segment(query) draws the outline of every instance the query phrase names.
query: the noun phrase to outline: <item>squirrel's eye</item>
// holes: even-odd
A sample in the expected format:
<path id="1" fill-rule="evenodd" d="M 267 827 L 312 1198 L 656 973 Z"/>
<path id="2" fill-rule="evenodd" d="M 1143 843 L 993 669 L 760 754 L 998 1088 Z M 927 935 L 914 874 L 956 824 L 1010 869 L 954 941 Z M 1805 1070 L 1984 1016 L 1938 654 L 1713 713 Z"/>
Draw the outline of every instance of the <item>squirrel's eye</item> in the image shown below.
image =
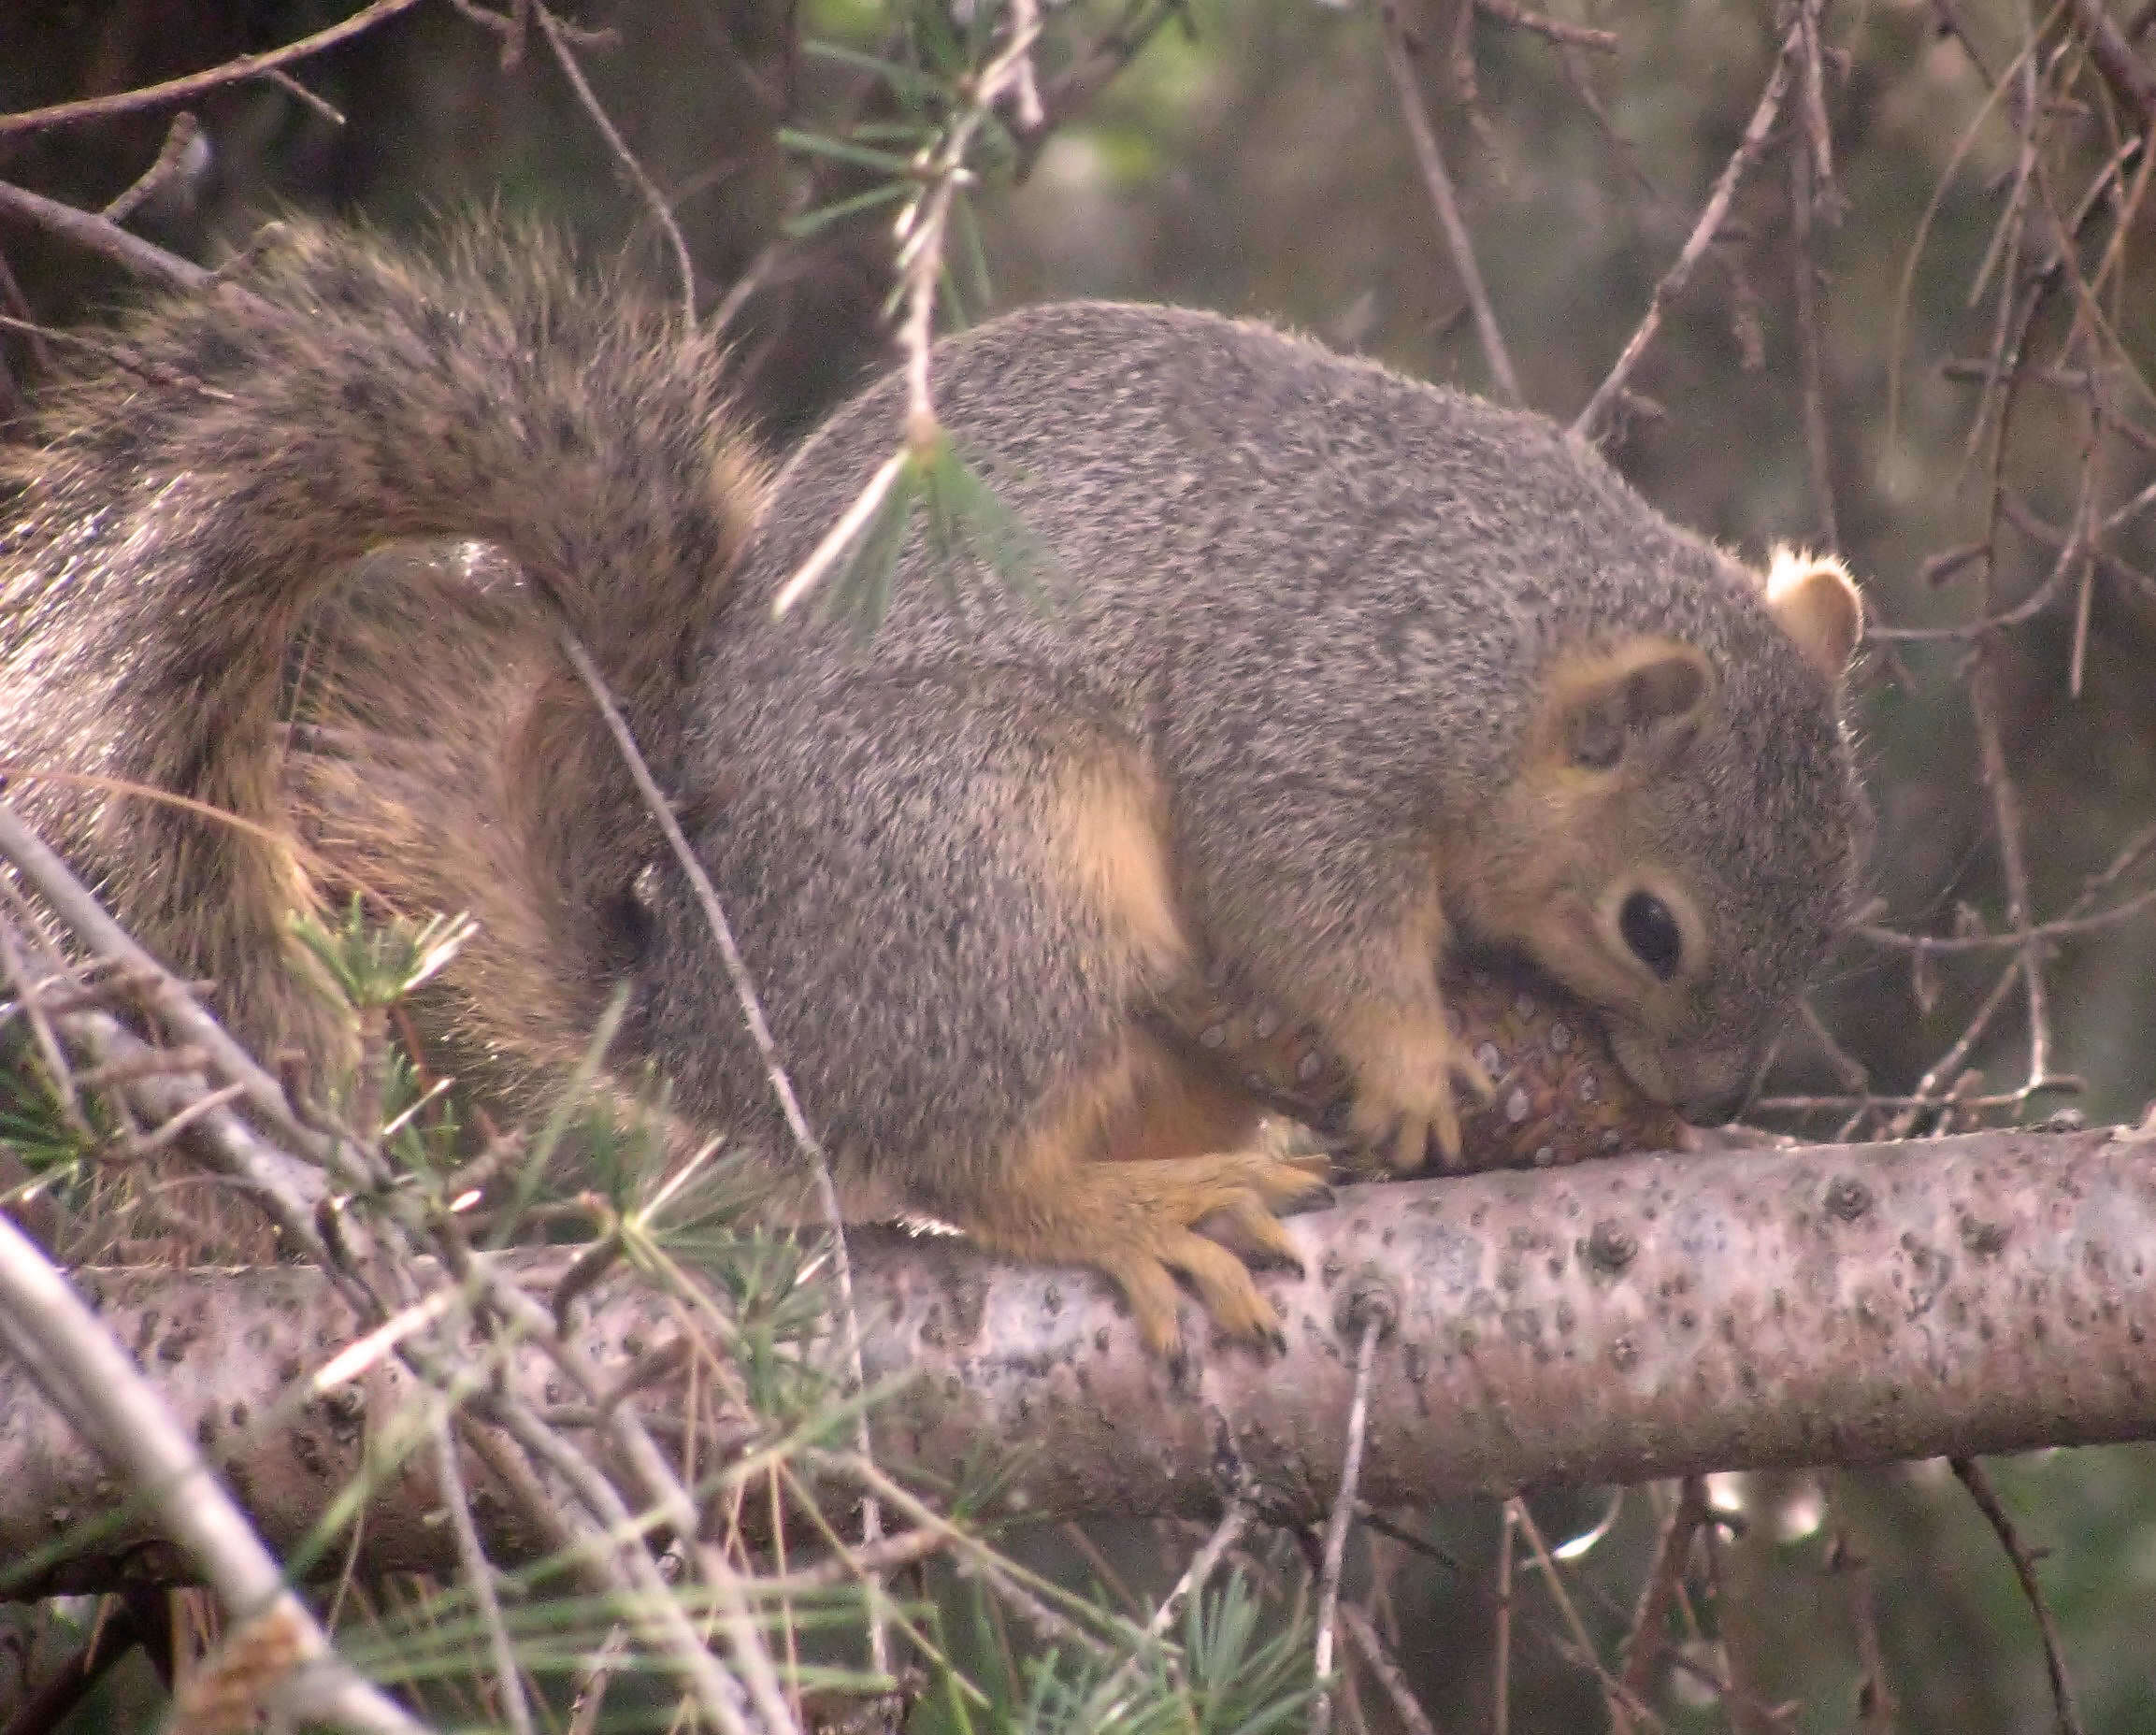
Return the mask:
<path id="1" fill-rule="evenodd" d="M 1682 953 L 1682 939 L 1678 925 L 1669 908 L 1660 899 L 1646 892 L 1635 892 L 1627 897 L 1619 912 L 1619 930 L 1625 941 L 1636 957 L 1660 980 L 1667 982 L 1675 973 Z"/>

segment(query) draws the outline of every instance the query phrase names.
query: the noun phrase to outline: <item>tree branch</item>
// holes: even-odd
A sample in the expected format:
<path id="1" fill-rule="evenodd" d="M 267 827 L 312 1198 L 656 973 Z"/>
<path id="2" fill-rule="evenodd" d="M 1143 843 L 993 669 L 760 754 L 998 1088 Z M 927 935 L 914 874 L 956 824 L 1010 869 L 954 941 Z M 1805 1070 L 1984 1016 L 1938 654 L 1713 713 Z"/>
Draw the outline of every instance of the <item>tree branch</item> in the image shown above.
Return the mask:
<path id="1" fill-rule="evenodd" d="M 1379 1505 L 1554 1482 L 1632 1481 L 1722 1469 L 1983 1454 L 2156 1436 L 2156 1297 L 2144 1268 L 2156 1238 L 2156 1138 L 1998 1131 L 1918 1143 L 1648 1157 L 1346 1190 L 1338 1208 L 1293 1220 L 1308 1274 L 1266 1280 L 1287 1325 L 1284 1356 L 1196 1341 L 1177 1368 L 1148 1358 L 1108 1289 L 1078 1270 L 1002 1266 L 957 1242 L 864 1233 L 855 1245 L 870 1384 L 914 1376 L 877 1412 L 882 1461 L 896 1476 L 929 1485 L 970 1460 L 999 1467 L 999 1509 L 1033 1513 L 1218 1512 L 1224 1473 L 1247 1477 L 1262 1509 L 1307 1522 L 1324 1512 L 1340 1482 L 1352 1377 L 1350 1292 L 1377 1274 L 1400 1298 L 1399 1327 L 1377 1347 L 1362 1492 Z M 315 1271 L 83 1270 L 77 1279 L 194 1438 L 207 1441 L 275 1548 L 291 1546 L 359 1466 L 367 1423 L 421 1396 L 392 1360 L 368 1369 L 366 1386 L 294 1398 L 292 1389 L 352 1334 L 348 1310 Z M 64 1530 L 63 1516 L 109 1512 L 99 1466 L 17 1365 L 0 1371 L 0 1557 L 19 1558 Z M 383 1483 L 367 1513 L 361 1556 L 370 1569 L 452 1564 L 424 1455 Z M 667 1298 L 621 1280 L 596 1293 L 582 1336 L 594 1365 L 620 1375 L 680 1329 Z M 154 1529 L 144 1513 L 18 1593 L 105 1585 Z M 479 1500 L 495 1558 L 529 1556 L 540 1540 L 502 1533 L 513 1503 Z M 657 1377 L 636 1391 L 653 1421 L 687 1414 L 685 1392 Z M 533 1283 L 557 1277 L 569 1254 L 523 1255 Z M 545 1369 L 529 1365 L 530 1401 L 544 1402 Z M 486 1466 L 467 1457 L 467 1480 L 491 1488 Z"/>
<path id="2" fill-rule="evenodd" d="M 355 14 L 302 39 L 276 49 L 242 56 L 210 68 L 165 80 L 153 85 L 0 115 L 0 137 L 105 118 L 139 108 L 182 101 L 220 86 L 260 76 L 349 39 L 416 4 L 418 0 L 374 0 Z"/>
<path id="3" fill-rule="evenodd" d="M 71 1415 L 75 1437 L 88 1435 L 93 1471 L 109 1465 L 140 1490 L 162 1532 L 180 1544 L 216 1589 L 233 1626 L 224 1652 L 247 1652 L 243 1710 L 250 1726 L 260 1701 L 334 1720 L 345 1728 L 394 1735 L 422 1735 L 422 1726 L 343 1663 L 218 1482 L 201 1452 L 180 1430 L 109 1332 L 14 1225 L 0 1218 L 0 1331 L 24 1398 L 33 1390 Z M 215 1667 L 202 1670 L 197 1683 L 212 1678 Z"/>

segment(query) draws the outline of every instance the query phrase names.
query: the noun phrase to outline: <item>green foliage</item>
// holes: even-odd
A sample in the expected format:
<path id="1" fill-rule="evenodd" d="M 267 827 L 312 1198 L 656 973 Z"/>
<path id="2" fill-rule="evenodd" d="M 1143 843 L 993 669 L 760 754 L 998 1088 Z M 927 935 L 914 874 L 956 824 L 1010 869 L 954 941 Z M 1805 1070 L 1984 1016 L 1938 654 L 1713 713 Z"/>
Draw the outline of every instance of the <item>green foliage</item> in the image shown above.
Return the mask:
<path id="1" fill-rule="evenodd" d="M 466 1590 L 430 1587 L 400 1608 L 384 1608 L 341 1641 L 343 1653 L 378 1682 L 420 1690 L 423 1701 L 444 1708 L 436 1713 L 438 1728 L 499 1728 L 484 1714 L 475 1685 L 492 1676 L 489 1635 L 483 1617 Z M 577 1691 L 599 1642 L 630 1612 L 612 1599 L 567 1589 L 558 1561 L 503 1575 L 503 1618 L 520 1666 L 543 1700 L 564 1707 Z M 681 1693 L 670 1670 L 636 1645 L 620 1648 L 599 1729 L 668 1728 L 680 1713 Z M 755 1611 L 777 1650 L 783 1651 L 788 1630 L 797 1644 L 817 1649 L 857 1629 L 863 1615 L 857 1590 L 840 1588 L 790 1594 L 783 1606 L 768 1599 Z M 803 1692 L 870 1694 L 875 1680 L 841 1664 L 812 1661 L 800 1670 L 797 1682 Z M 706 1593 L 683 1586 L 675 1595 L 693 1618 L 707 1623 L 717 1613 Z"/>
<path id="2" fill-rule="evenodd" d="M 911 529 L 917 525 L 926 540 L 930 572 L 947 605 L 959 606 L 959 574 L 976 565 L 1000 576 L 1020 598 L 1034 607 L 1046 607 L 1060 591 L 1059 571 L 1051 553 L 966 463 L 947 436 L 940 433 L 926 448 L 907 450 L 887 489 L 817 594 L 819 617 L 849 620 L 864 637 L 872 633 L 889 609 L 898 567 Z"/>
<path id="3" fill-rule="evenodd" d="M 901 264 L 884 311 L 892 320 L 931 283 L 946 326 L 962 325 L 995 300 L 987 250 L 970 197 L 978 187 L 1009 183 L 1026 154 L 998 109 L 982 94 L 991 62 L 1005 49 L 1014 15 L 1004 5 L 982 4 L 959 23 L 940 5 L 895 7 L 898 24 L 893 50 L 874 54 L 836 41 L 811 40 L 805 53 L 881 86 L 895 119 L 881 113 L 838 136 L 786 126 L 776 133 L 779 143 L 806 162 L 850 171 L 838 196 L 789 219 L 786 231 L 797 241 L 879 207 L 897 206 Z M 821 617 L 848 619 L 866 636 L 888 611 L 896 571 L 916 519 L 923 523 L 931 569 L 947 601 L 956 607 L 959 574 L 977 566 L 997 576 L 1034 607 L 1047 602 L 1054 580 L 1054 558 L 1000 501 L 935 423 L 931 402 L 915 387 L 897 454 L 872 480 L 853 511 L 784 591 L 787 607 L 798 589 L 816 588 Z M 906 342 L 917 348 L 918 327 L 908 322 Z"/>
<path id="4" fill-rule="evenodd" d="M 110 1115 L 93 1095 L 72 1115 L 44 1060 L 21 1023 L 0 1038 L 0 1145 L 19 1159 L 29 1174 L 22 1186 L 65 1186 L 80 1178 L 81 1169 L 113 1130 Z"/>
<path id="5" fill-rule="evenodd" d="M 348 905 L 341 924 L 334 929 L 311 918 L 298 918 L 292 924 L 295 936 L 324 971 L 332 988 L 352 1011 L 361 1011 L 386 1009 L 410 997 L 446 966 L 477 929 L 468 915 L 435 916 L 419 922 L 369 920 L 356 894 Z"/>
<path id="6" fill-rule="evenodd" d="M 1238 1570 L 1215 1592 L 1201 1592 L 1185 1603 L 1178 1644 L 1142 1639 L 1105 1656 L 1057 1648 L 1027 1656 L 1016 1651 L 987 1596 L 975 1585 L 969 1596 L 974 1699 L 947 1678 L 928 1696 L 909 1726 L 909 1735 L 1264 1735 L 1299 1727 L 1312 1700 L 1310 1633 L 1301 1611 L 1269 1610 Z"/>

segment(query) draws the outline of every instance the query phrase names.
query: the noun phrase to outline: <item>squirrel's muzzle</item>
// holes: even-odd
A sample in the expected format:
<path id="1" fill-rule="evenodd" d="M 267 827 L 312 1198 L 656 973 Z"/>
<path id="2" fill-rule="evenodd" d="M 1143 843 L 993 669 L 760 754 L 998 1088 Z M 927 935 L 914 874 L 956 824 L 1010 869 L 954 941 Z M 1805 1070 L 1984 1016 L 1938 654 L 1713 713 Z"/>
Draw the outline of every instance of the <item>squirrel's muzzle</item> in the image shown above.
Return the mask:
<path id="1" fill-rule="evenodd" d="M 1642 1030 L 1619 1024 L 1611 1030 L 1611 1047 L 1623 1069 L 1638 1088 L 1656 1101 L 1674 1107 L 1689 1124 L 1704 1126 L 1721 1126 L 1733 1118 L 1746 1099 L 1761 1056 L 1753 1046 L 1723 1048 L 1673 1048 L 1662 1045 Z"/>

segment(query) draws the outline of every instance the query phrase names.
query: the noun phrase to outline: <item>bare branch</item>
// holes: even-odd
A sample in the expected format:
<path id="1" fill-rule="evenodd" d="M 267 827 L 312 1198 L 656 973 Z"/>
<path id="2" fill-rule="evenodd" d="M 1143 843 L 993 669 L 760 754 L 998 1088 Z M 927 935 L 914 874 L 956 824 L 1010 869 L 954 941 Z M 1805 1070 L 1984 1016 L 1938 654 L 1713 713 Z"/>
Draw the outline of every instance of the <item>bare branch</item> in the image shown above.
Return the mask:
<path id="1" fill-rule="evenodd" d="M 2083 1728 L 2076 1705 L 2060 1640 L 2032 1559 L 1981 1464 L 1972 1457 L 1957 1456 L 1951 1460 L 1954 1471 L 1993 1530 L 2008 1556 L 2020 1587 L 2033 1611 L 2041 1636 L 2054 1707 L 2058 1735 L 2082 1735 Z"/>
<path id="2" fill-rule="evenodd" d="M 2111 18 L 2101 0 L 2068 0 L 2069 7 L 2106 83 L 2126 106 L 2131 108 L 2144 132 L 2156 126 L 2156 75 L 2145 65 L 2118 23 Z"/>
<path id="3" fill-rule="evenodd" d="M 1346 1190 L 1338 1208 L 1291 1221 L 1307 1275 L 1267 1278 L 1289 1343 L 1278 1358 L 1207 1340 L 1194 1311 L 1186 1359 L 1173 1368 L 1146 1354 L 1109 1288 L 1077 1271 L 1003 1266 L 955 1241 L 855 1231 L 870 1380 L 914 1374 L 877 1412 L 889 1477 L 942 1479 L 986 1446 L 1008 1469 L 995 1511 L 1217 1513 L 1222 1442 L 1239 1455 L 1267 1512 L 1311 1522 L 1330 1508 L 1344 1461 L 1354 1380 L 1344 1312 L 1349 1286 L 1377 1273 L 1400 1299 L 1400 1326 L 1376 1349 L 1362 1490 L 1373 1504 L 1422 1503 L 1469 1490 L 1559 1481 L 1632 1481 L 1719 1469 L 1977 1454 L 2156 1436 L 2141 1347 L 2156 1327 L 2156 1299 L 2132 1274 L 2156 1234 L 2156 1138 L 1999 1131 L 1915 1143 L 1639 1158 Z M 182 1422 L 232 1465 L 273 1543 L 290 1545 L 360 1462 L 361 1430 L 309 1423 L 303 1464 L 286 1429 L 259 1435 L 231 1418 L 270 1414 L 290 1376 L 356 1329 L 345 1301 L 315 1272 L 280 1269 L 247 1273 L 82 1272 L 116 1332 L 159 1345 L 150 1374 Z M 0 1556 L 50 1541 L 52 1511 L 95 1509 L 93 1474 L 16 1369 L 0 1367 L 0 1410 L 21 1423 L 0 1444 Z M 678 1322 L 662 1298 L 621 1279 L 596 1291 L 579 1338 L 599 1378 L 617 1377 Z M 394 1499 L 369 1509 L 362 1549 L 371 1570 L 450 1563 L 440 1527 Z M 415 1376 L 389 1361 L 370 1372 L 365 1409 L 414 1401 Z M 635 1399 L 654 1416 L 683 1413 L 685 1372 L 640 1384 Z M 543 1292 L 567 1255 L 550 1251 L 489 1264 Z M 485 1540 L 497 1560 L 528 1553 L 536 1539 L 516 1527 Z M 48 1575 L 54 1589 L 102 1583 L 88 1562 Z M 99 1544 L 123 1551 L 139 1526 Z M 546 1377 L 527 1359 L 510 1378 Z"/>
<path id="4" fill-rule="evenodd" d="M 0 210 L 31 222 L 146 279 L 173 289 L 200 293 L 215 281 L 213 272 L 136 237 L 106 218 L 0 181 Z"/>
<path id="5" fill-rule="evenodd" d="M 1819 53 L 1816 21 L 1809 21 L 1804 31 L 1807 79 L 1806 129 L 1816 135 L 1789 151 L 1794 319 L 1798 337 L 1802 423 L 1815 516 L 1820 539 L 1830 551 L 1840 546 L 1838 517 L 1833 494 L 1818 286 L 1819 265 L 1816 251 L 1817 219 L 1833 216 L 1833 189 L 1818 173 L 1827 151 L 1823 114 L 1814 120 L 1809 93 Z"/>
<path id="6" fill-rule="evenodd" d="M 283 1089 L 202 1007 L 188 989 L 108 914 L 65 864 L 4 802 L 0 802 L 0 857 L 11 863 L 93 955 L 117 961 L 143 984 L 144 998 L 174 1038 L 204 1049 L 224 1079 L 245 1085 L 247 1105 L 278 1135 L 290 1140 L 304 1154 L 313 1154 L 324 1141 L 296 1119 Z"/>
<path id="7" fill-rule="evenodd" d="M 495 1580 L 495 1570 L 480 1541 L 449 1415 L 441 1411 L 433 1417 L 430 1427 L 436 1467 L 453 1535 L 455 1540 L 464 1582 L 486 1632 L 499 1704 L 512 1735 L 534 1735 L 535 1727 L 512 1642 L 506 1627 Z"/>
<path id="8" fill-rule="evenodd" d="M 1452 183 L 1426 111 L 1400 10 L 1401 0 L 1386 0 L 1382 9 L 1382 37 L 1386 62 L 1420 169 L 1475 322 L 1479 342 L 1497 394 L 1512 404 L 1523 401 L 1517 380 L 1454 194 Z"/>
<path id="9" fill-rule="evenodd" d="M 1439 1735 L 1434 1722 L 1416 1697 L 1397 1661 L 1392 1657 L 1371 1618 L 1359 1608 L 1348 1603 L 1340 1609 L 1340 1620 L 1347 1638 L 1385 1690 L 1403 1728 L 1412 1735 Z"/>
<path id="10" fill-rule="evenodd" d="M 1887 1668 L 1874 1596 L 1871 1566 L 1853 1541 L 1841 1516 L 1842 1498 L 1838 1491 L 1833 1502 L 1835 1523 L 1829 1546 L 1828 1567 L 1847 1583 L 1849 1617 L 1854 1630 L 1860 1670 L 1857 1699 L 1863 1735 L 1891 1735 L 1898 1726 L 1897 1708 Z"/>
<path id="11" fill-rule="evenodd" d="M 1132 0 L 1116 22 L 1056 73 L 1041 91 L 1039 120 L 1013 129 L 1020 148 L 1014 176 L 1024 181 L 1055 132 L 1082 112 L 1136 57 L 1161 27 L 1183 13 L 1183 0 Z"/>
<path id="12" fill-rule="evenodd" d="M 1590 441 L 1600 437 L 1617 396 L 1658 332 L 1670 304 L 1683 292 L 1701 259 L 1720 232 L 1737 186 L 1763 150 L 1790 87 L 1802 24 L 1792 24 L 1777 53 L 1774 68 L 1737 148 L 1724 166 L 1699 218 L 1676 259 L 1654 288 L 1646 311 L 1608 374 L 1570 426 L 1573 434 Z"/>
<path id="13" fill-rule="evenodd" d="M 621 174 L 639 194 L 674 257 L 683 308 L 683 333 L 685 338 L 696 327 L 696 273 L 687 243 L 667 198 L 623 137 L 590 84 L 565 29 L 542 0 L 529 7 L 576 97 L 601 135 Z"/>
<path id="14" fill-rule="evenodd" d="M 1614 54 L 1621 44 L 1616 32 L 1582 25 L 1528 10 L 1510 0 L 1473 0 L 1474 11 L 1528 33 L 1537 35 L 1560 45 Z"/>
<path id="15" fill-rule="evenodd" d="M 191 149 L 200 137 L 200 123 L 192 110 L 184 110 L 173 118 L 162 146 L 150 166 L 119 194 L 106 204 L 100 214 L 109 222 L 122 222 L 177 173 Z"/>
<path id="16" fill-rule="evenodd" d="M 1708 1517 L 1705 1479 L 1693 1475 L 1683 1480 L 1677 1500 L 1664 1526 L 1654 1560 L 1633 1615 L 1619 1679 L 1624 1691 L 1631 1699 L 1642 1699 L 1650 1692 L 1660 1661 L 1667 1647 L 1665 1627 L 1681 1585 L 1698 1532 Z"/>
<path id="17" fill-rule="evenodd" d="M 2007 922 L 2020 939 L 2019 961 L 2023 977 L 2029 1025 L 2030 1057 L 2026 1091 L 2041 1089 L 2049 1080 L 2050 1027 L 2042 944 L 2033 936 L 2032 897 L 2019 799 L 2005 759 L 2000 720 L 2003 710 L 1998 667 L 2003 649 L 1994 638 L 1980 642 L 1970 676 L 1970 704 L 1976 730 L 1983 783 L 1991 800 L 1997 844 L 2006 882 Z"/>
<path id="18" fill-rule="evenodd" d="M 339 22 L 281 48 L 238 57 L 214 67 L 137 89 L 0 115 L 0 137 L 66 125 L 183 100 L 207 91 L 261 75 L 348 40 L 417 4 L 417 0 L 372 0 L 372 4 Z"/>
<path id="19" fill-rule="evenodd" d="M 1345 1542 L 1355 1516 L 1375 1348 L 1381 1335 L 1393 1321 L 1397 1310 L 1381 1289 L 1366 1287 L 1350 1305 L 1360 1320 L 1341 1484 L 1328 1519 L 1319 1581 L 1315 1637 L 1314 1678 L 1319 1692 L 1309 1724 L 1315 1735 L 1326 1735 L 1331 1727 L 1333 1704 L 1332 1656 Z"/>

